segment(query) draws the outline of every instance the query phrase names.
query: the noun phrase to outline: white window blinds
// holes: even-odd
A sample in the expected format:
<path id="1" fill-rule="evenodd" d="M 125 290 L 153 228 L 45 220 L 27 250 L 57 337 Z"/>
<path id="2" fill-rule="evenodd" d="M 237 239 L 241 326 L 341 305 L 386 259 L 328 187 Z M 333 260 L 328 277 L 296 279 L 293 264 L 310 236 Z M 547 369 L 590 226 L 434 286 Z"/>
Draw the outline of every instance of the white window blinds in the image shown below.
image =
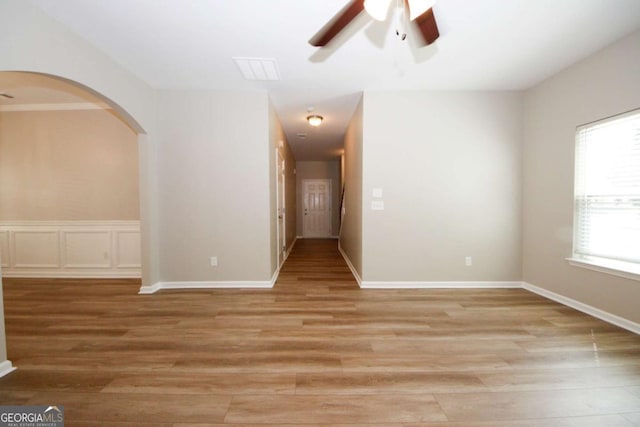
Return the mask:
<path id="1" fill-rule="evenodd" d="M 576 134 L 576 154 L 574 240 L 574 256 L 585 258 L 595 257 L 609 260 L 640 264 L 640 109 L 635 111 L 579 127 Z"/>

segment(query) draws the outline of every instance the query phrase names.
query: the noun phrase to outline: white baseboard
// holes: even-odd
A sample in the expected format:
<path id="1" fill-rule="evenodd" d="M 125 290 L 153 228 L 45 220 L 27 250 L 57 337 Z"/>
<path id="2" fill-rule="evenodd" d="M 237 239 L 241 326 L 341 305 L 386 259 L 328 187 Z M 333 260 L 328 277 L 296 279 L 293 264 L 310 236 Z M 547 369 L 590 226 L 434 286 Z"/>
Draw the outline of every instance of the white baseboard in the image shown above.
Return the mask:
<path id="1" fill-rule="evenodd" d="M 2 377 L 16 370 L 16 367 L 12 366 L 12 362 L 8 360 L 4 360 L 6 361 L 0 362 L 0 377 Z"/>
<path id="2" fill-rule="evenodd" d="M 507 288 L 522 288 L 521 282 L 517 281 L 430 281 L 426 282 L 416 281 L 364 281 L 359 285 L 363 288 L 372 289 L 452 289 L 484 289 Z"/>
<path id="3" fill-rule="evenodd" d="M 108 271 L 104 272 L 80 271 L 65 271 L 51 270 L 29 271 L 7 271 L 3 270 L 2 277 L 9 278 L 75 278 L 98 279 L 125 279 L 129 278 L 134 279 L 141 279 L 141 272 L 128 272 Z"/>
<path id="4" fill-rule="evenodd" d="M 640 324 L 602 310 L 548 290 L 531 284 L 526 282 L 522 282 L 522 288 L 539 295 L 575 309 L 592 316 L 640 335 Z"/>
<path id="5" fill-rule="evenodd" d="M 279 276 L 279 275 L 282 265 L 284 265 L 284 261 L 283 264 L 277 268 L 275 272 L 274 272 L 270 281 L 270 286 L 267 287 L 269 288 L 273 288 Z M 286 258 L 285 259 L 286 261 Z"/>
<path id="6" fill-rule="evenodd" d="M 500 289 L 521 288 L 582 312 L 604 321 L 640 335 L 640 324 L 570 298 L 545 289 L 526 282 L 516 281 L 431 281 L 427 282 L 411 281 L 363 281 L 348 256 L 338 243 L 338 248 L 359 286 L 364 289 Z M 163 289 L 213 289 L 236 288 L 273 288 L 279 274 L 278 268 L 270 281 L 214 281 L 168 282 L 160 282 L 140 288 L 139 294 L 152 294 Z M 11 363 L 0 363 L 0 377 L 12 370 Z M 291 247 L 295 244 L 295 240 Z"/>
<path id="7" fill-rule="evenodd" d="M 340 241 L 338 241 L 338 249 L 348 266 L 352 274 L 353 275 L 357 282 L 359 287 L 362 287 L 362 280 L 359 274 L 353 265 L 350 259 L 344 250 L 341 248 Z"/>
<path id="8" fill-rule="evenodd" d="M 284 261 L 288 258 L 294 247 L 298 239 L 298 237 L 296 236 L 291 244 L 287 249 L 285 252 L 285 257 L 283 263 L 284 265 Z"/>
<path id="9" fill-rule="evenodd" d="M 162 282 L 158 282 L 151 285 L 145 285 L 143 284 L 140 288 L 138 294 L 153 294 L 162 289 Z"/>
<path id="10" fill-rule="evenodd" d="M 297 237 L 296 236 L 291 244 L 285 251 L 284 256 L 284 258 L 282 262 L 277 268 L 272 277 L 271 282 L 271 287 L 275 286 L 275 284 L 279 276 L 282 267 L 288 258 L 294 246 L 297 241 Z"/>
<path id="11" fill-rule="evenodd" d="M 363 281 L 346 253 L 338 242 L 338 249 L 358 283 L 359 287 L 365 289 L 428 289 L 453 288 L 522 288 L 521 281 L 464 281 L 466 282 L 444 281 L 438 282 L 432 281 L 428 282 L 420 281 Z"/>
<path id="12" fill-rule="evenodd" d="M 158 282 L 152 285 L 142 285 L 139 291 L 139 294 L 152 294 L 160 290 L 182 290 L 205 289 L 240 289 L 244 288 L 248 289 L 255 288 L 272 288 L 277 278 L 277 270 L 271 280 L 265 281 L 196 281 L 174 282 Z"/>

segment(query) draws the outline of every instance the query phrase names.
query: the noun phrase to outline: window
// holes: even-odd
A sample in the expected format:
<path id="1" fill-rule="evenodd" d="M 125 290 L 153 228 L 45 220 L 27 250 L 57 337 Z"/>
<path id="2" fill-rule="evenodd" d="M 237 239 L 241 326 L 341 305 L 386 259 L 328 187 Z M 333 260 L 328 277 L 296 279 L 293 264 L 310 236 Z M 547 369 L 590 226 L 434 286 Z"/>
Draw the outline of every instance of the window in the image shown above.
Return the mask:
<path id="1" fill-rule="evenodd" d="M 640 278 L 640 258 L 640 109 L 614 117 L 578 127 L 576 134 L 576 157 L 574 223 L 574 247 L 572 260 L 630 273 L 636 278 Z"/>

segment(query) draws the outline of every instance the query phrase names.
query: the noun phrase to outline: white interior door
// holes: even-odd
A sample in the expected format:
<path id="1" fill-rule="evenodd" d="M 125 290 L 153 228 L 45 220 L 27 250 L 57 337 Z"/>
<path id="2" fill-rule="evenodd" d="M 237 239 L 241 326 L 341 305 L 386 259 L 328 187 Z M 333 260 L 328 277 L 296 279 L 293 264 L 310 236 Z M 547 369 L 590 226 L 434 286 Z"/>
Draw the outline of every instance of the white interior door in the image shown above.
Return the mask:
<path id="1" fill-rule="evenodd" d="M 304 202 L 303 223 L 303 233 L 304 237 L 331 237 L 331 181 L 327 179 L 320 179 L 316 180 L 303 180 L 303 198 Z"/>
<path id="2" fill-rule="evenodd" d="M 278 264 L 280 267 L 285 260 L 286 250 L 286 224 L 285 193 L 285 162 L 279 149 L 276 150 L 277 172 L 277 234 L 277 242 Z"/>

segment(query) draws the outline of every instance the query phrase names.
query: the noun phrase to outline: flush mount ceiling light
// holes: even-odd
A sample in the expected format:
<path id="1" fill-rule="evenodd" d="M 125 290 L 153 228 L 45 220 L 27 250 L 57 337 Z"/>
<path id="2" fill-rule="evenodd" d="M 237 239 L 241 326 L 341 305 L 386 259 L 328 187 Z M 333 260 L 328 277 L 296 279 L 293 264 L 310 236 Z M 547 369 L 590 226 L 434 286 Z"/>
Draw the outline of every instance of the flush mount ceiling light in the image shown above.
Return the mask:
<path id="1" fill-rule="evenodd" d="M 318 126 L 322 123 L 323 119 L 323 117 L 319 115 L 315 114 L 314 115 L 310 115 L 306 117 L 307 121 L 308 121 L 309 125 L 316 127 Z"/>

